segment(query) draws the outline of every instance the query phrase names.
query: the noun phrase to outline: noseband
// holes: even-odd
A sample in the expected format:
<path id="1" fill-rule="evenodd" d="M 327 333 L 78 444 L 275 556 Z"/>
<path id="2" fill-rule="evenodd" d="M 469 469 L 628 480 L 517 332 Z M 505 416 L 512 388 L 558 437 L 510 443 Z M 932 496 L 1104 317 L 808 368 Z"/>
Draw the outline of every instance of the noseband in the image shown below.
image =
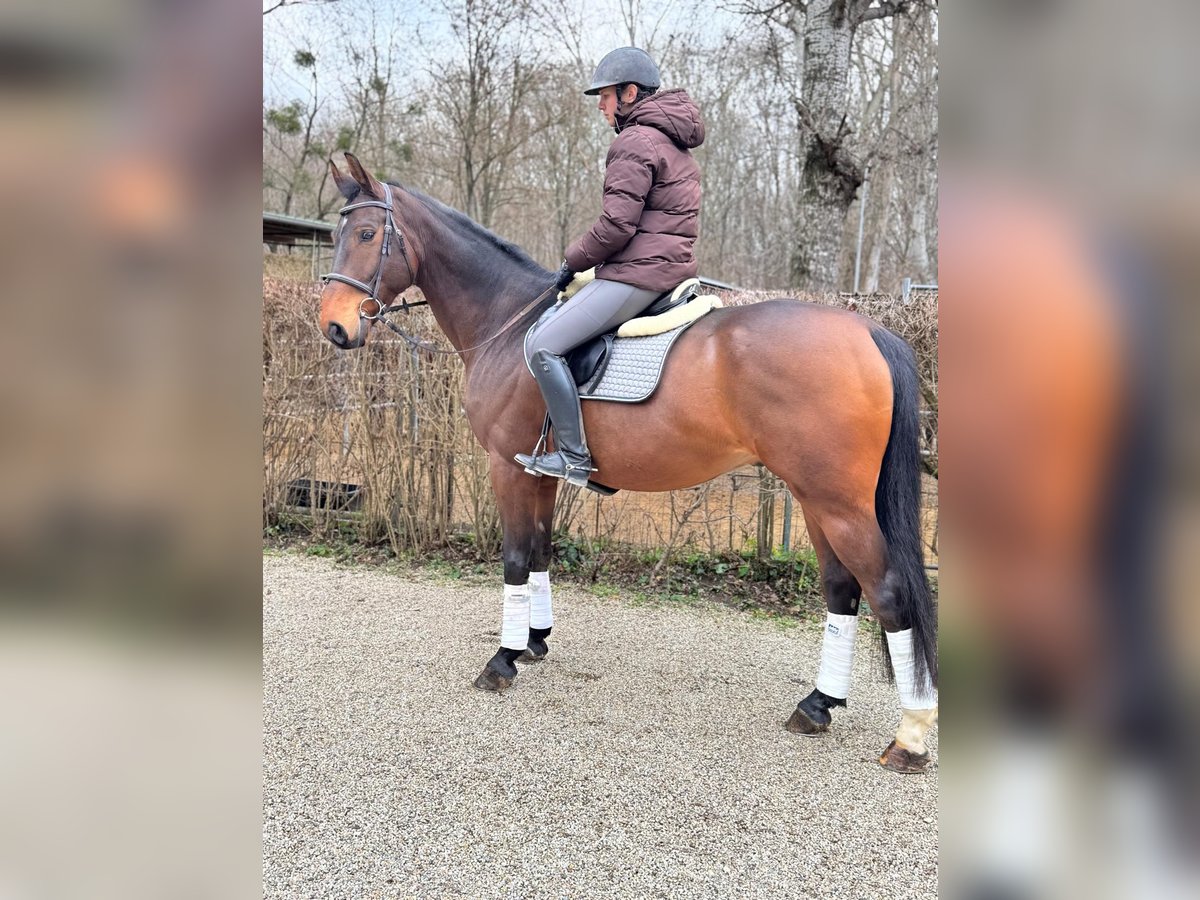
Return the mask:
<path id="1" fill-rule="evenodd" d="M 331 272 L 321 276 L 322 283 L 327 285 L 331 281 L 337 281 L 354 287 L 367 295 L 359 304 L 359 317 L 369 320 L 379 319 L 386 313 L 396 309 L 403 309 L 406 313 L 410 306 L 426 305 L 426 300 L 410 304 L 401 292 L 399 304 L 385 306 L 378 297 L 385 264 L 390 253 L 390 244 L 394 234 L 410 278 L 410 284 L 415 283 L 415 276 L 407 257 L 403 234 L 396 225 L 394 220 L 391 186 L 384 183 L 384 200 L 368 200 L 346 205 L 338 211 L 342 218 L 358 208 L 377 207 L 384 209 L 386 216 L 379 263 L 371 283 L 366 283 L 341 273 Z M 363 305 L 369 301 L 374 302 L 378 308 L 374 314 L 367 314 Z"/>

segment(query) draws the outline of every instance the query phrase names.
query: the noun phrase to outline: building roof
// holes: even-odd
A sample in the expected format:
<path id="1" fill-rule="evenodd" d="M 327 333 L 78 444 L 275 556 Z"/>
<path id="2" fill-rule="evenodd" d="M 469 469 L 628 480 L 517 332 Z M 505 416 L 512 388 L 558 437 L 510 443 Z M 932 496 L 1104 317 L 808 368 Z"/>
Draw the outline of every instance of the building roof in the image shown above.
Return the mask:
<path id="1" fill-rule="evenodd" d="M 300 218 L 277 213 L 263 212 L 263 242 L 274 244 L 295 244 L 299 241 L 321 243 L 332 245 L 332 224 L 323 221 Z"/>

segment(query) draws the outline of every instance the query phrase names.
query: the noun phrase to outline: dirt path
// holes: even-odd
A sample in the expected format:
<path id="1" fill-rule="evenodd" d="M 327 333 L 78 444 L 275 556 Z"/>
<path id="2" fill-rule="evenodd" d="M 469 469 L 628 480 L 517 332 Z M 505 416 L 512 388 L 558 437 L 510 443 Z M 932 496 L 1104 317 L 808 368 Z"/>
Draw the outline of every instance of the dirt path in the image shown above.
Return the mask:
<path id="1" fill-rule="evenodd" d="M 516 687 L 500 696 L 475 691 L 470 682 L 497 645 L 500 586 L 434 582 L 284 554 L 264 557 L 264 891 L 268 897 L 706 897 L 936 897 L 937 888 L 937 766 L 924 776 L 896 776 L 874 762 L 899 719 L 894 690 L 874 671 L 874 645 L 860 628 L 854 694 L 829 735 L 812 740 L 791 735 L 780 727 L 815 676 L 821 634 L 815 627 L 782 628 L 778 623 L 717 607 L 641 608 L 571 588 L 556 589 L 556 625 L 547 661 L 523 668 Z"/>

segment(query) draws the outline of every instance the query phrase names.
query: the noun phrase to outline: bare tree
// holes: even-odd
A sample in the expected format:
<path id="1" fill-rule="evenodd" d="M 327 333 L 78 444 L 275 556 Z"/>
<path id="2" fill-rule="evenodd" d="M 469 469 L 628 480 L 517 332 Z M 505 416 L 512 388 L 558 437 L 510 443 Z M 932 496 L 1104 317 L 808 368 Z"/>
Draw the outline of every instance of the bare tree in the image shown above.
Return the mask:
<path id="1" fill-rule="evenodd" d="M 410 93 L 400 90 L 399 44 L 402 35 L 380 10 L 366 3 L 338 2 L 339 14 L 325 27 L 318 53 L 303 47 L 294 51 L 290 64 L 308 77 L 306 95 L 272 108 L 264 103 L 263 150 L 264 208 L 321 219 L 342 202 L 330 180 L 327 160 L 338 151 L 353 149 L 371 159 L 373 166 L 387 177 L 399 175 L 411 161 L 414 151 L 408 140 L 409 122 L 420 114 L 420 105 L 409 100 Z"/>
<path id="2" fill-rule="evenodd" d="M 909 133 L 905 137 L 911 175 L 905 182 L 906 189 L 900 197 L 909 210 L 905 218 L 909 230 L 904 257 L 905 274 L 925 282 L 936 279 L 937 195 L 936 162 L 938 139 L 938 111 L 936 99 L 937 75 L 937 40 L 934 16 L 928 5 L 913 9 L 912 27 L 907 29 L 909 56 L 913 61 L 911 72 L 911 103 L 915 113 Z"/>
<path id="3" fill-rule="evenodd" d="M 536 102 L 536 115 L 546 126 L 536 135 L 528 148 L 529 155 L 522 168 L 527 177 L 523 181 L 532 188 L 546 192 L 546 202 L 537 204 L 541 221 L 534 231 L 546 235 L 546 261 L 555 262 L 563 256 L 567 247 L 590 223 L 598 211 L 602 185 L 602 164 L 606 145 L 612 135 L 590 103 L 579 103 L 581 83 L 573 66 L 545 79 L 546 90 L 540 92 Z"/>
<path id="4" fill-rule="evenodd" d="M 700 236 L 697 248 L 702 274 L 748 287 L 785 287 L 795 186 L 794 121 L 786 91 L 781 88 L 755 36 L 731 35 L 712 53 L 692 56 L 682 77 L 702 111 L 707 126 L 705 142 L 695 153 L 704 176 Z"/>
<path id="5" fill-rule="evenodd" d="M 936 216 L 935 156 L 937 121 L 936 98 L 936 41 L 931 8 L 915 3 L 904 15 L 894 16 L 891 30 L 879 36 L 889 51 L 871 60 L 871 41 L 862 41 L 856 53 L 860 68 L 876 67 L 882 73 L 873 99 L 860 123 L 863 161 L 869 168 L 867 207 L 865 290 L 895 289 L 902 277 L 908 276 L 919 282 L 931 279 L 935 272 L 930 256 L 930 219 Z"/>
<path id="6" fill-rule="evenodd" d="M 866 21 L 892 16 L 912 5 L 912 0 L 809 0 L 803 5 L 803 69 L 801 91 L 796 107 L 801 129 L 801 213 L 796 229 L 796 243 L 790 264 L 794 283 L 812 290 L 829 290 L 843 287 L 840 268 L 842 236 L 846 215 L 863 180 L 863 167 L 854 152 L 848 96 L 851 49 L 857 29 Z"/>
<path id="7" fill-rule="evenodd" d="M 623 37 L 629 46 L 638 46 L 649 51 L 659 45 L 661 29 L 668 22 L 668 18 L 681 15 L 680 4 L 671 0 L 664 4 L 656 4 L 657 15 L 652 22 L 647 20 L 648 13 L 642 0 L 620 0 L 619 6 L 624 33 Z"/>
<path id="8" fill-rule="evenodd" d="M 265 108 L 263 127 L 264 152 L 263 163 L 264 192 L 273 189 L 278 192 L 273 208 L 287 214 L 293 213 L 293 204 L 299 194 L 307 200 L 314 187 L 310 177 L 312 169 L 308 162 L 321 151 L 314 141 L 317 118 L 322 105 L 318 87 L 316 58 L 310 51 L 300 50 L 295 53 L 293 63 L 310 74 L 310 95 L 307 102 L 296 100 L 282 106 Z"/>
<path id="9" fill-rule="evenodd" d="M 432 101 L 447 124 L 451 142 L 446 160 L 454 169 L 463 212 L 490 227 L 498 209 L 505 203 L 510 166 L 531 135 L 546 125 L 531 116 L 530 101 L 538 87 L 542 53 L 530 38 L 529 3 L 506 0 L 446 0 L 443 8 L 461 49 L 456 62 L 435 79 L 438 88 Z"/>
<path id="10" fill-rule="evenodd" d="M 421 103 L 411 99 L 412 93 L 397 87 L 401 80 L 400 62 L 404 37 L 395 18 L 386 18 L 384 10 L 370 3 L 348 9 L 355 14 L 337 20 L 333 50 L 340 62 L 338 69 L 341 90 L 339 120 L 331 135 L 332 151 L 352 148 L 372 160 L 376 172 L 387 178 L 398 177 L 411 160 L 412 150 L 406 139 L 409 121 L 421 112 Z M 341 203 L 336 190 L 329 186 L 328 204 Z M 322 208 L 327 203 L 322 192 Z M 323 166 L 323 175 L 327 174 L 328 166 Z"/>
<path id="11" fill-rule="evenodd" d="M 881 265 L 894 214 L 893 194 L 896 188 L 897 160 L 899 149 L 898 106 L 901 100 L 902 74 L 908 43 L 906 39 L 903 17 L 897 15 L 891 34 L 890 49 L 891 59 L 869 59 L 870 53 L 864 45 L 859 52 L 860 69 L 873 63 L 883 74 L 862 118 L 862 128 L 875 136 L 876 143 L 866 160 L 870 174 L 859 193 L 858 203 L 866 204 L 866 266 L 861 287 L 867 294 L 879 290 Z"/>
<path id="12" fill-rule="evenodd" d="M 666 87 L 684 87 L 695 99 L 708 125 L 705 144 L 695 152 L 705 181 L 697 255 L 704 274 L 751 288 L 849 288 L 857 218 L 855 206 L 865 171 L 870 173 L 863 258 L 866 287 L 894 288 L 900 276 L 936 278 L 937 12 L 934 0 L 735 0 L 722 12 L 702 0 L 615 0 L 608 9 L 601 49 L 632 39 L 658 60 Z M 596 12 L 586 0 L 443 0 L 417 18 L 369 0 L 337 0 L 310 37 L 317 64 L 305 69 L 292 56 L 305 42 L 287 38 L 268 47 L 272 105 L 264 105 L 264 205 L 299 215 L 324 217 L 341 201 L 327 180 L 326 157 L 353 148 L 385 174 L 429 192 L 518 243 L 549 266 L 598 212 L 604 155 L 613 135 L 581 92 L 597 61 Z M 424 70 L 403 65 L 414 59 L 426 60 Z M 300 22 L 307 10 L 286 11 Z"/>
<path id="13" fill-rule="evenodd" d="M 794 285 L 816 291 L 842 288 L 842 245 L 846 216 L 863 181 L 864 166 L 854 141 L 854 118 L 850 100 L 851 53 L 858 30 L 865 22 L 892 17 L 913 5 L 918 0 L 783 0 L 770 6 L 752 2 L 741 5 L 741 11 L 784 26 L 796 42 L 795 48 L 775 47 L 776 63 L 783 76 L 791 59 L 800 69 L 799 88 L 792 97 L 799 128 L 799 201 L 790 264 L 791 279 Z"/>

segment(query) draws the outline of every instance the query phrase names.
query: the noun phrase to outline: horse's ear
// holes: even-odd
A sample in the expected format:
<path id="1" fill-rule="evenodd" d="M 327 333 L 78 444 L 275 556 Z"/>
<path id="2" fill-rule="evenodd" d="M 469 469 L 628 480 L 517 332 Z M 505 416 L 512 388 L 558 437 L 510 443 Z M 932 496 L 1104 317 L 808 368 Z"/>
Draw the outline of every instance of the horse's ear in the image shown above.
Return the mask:
<path id="1" fill-rule="evenodd" d="M 343 197 L 348 200 L 361 190 L 355 180 L 341 171 L 332 160 L 329 160 L 330 170 L 336 186 Z"/>
<path id="2" fill-rule="evenodd" d="M 366 170 L 355 156 L 347 151 L 344 155 L 354 181 L 365 192 L 378 199 L 382 199 L 386 194 L 380 182 Z"/>

